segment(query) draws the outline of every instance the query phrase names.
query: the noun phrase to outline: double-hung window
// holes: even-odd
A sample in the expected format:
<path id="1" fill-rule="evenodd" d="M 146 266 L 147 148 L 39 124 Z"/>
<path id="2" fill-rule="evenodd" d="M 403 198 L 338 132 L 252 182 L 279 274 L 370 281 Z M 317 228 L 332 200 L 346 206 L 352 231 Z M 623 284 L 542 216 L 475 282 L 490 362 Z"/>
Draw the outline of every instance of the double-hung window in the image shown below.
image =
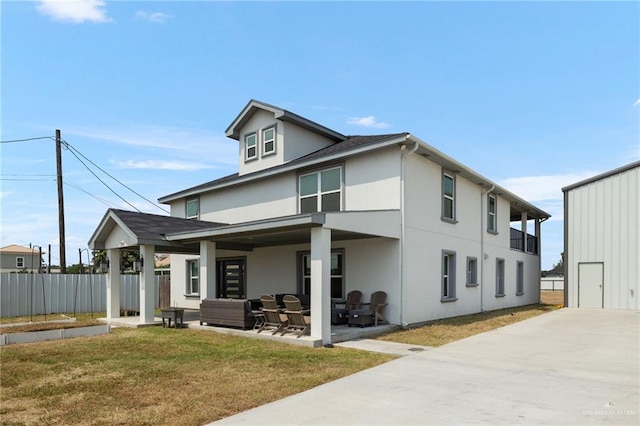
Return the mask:
<path id="1" fill-rule="evenodd" d="M 342 167 L 336 167 L 299 176 L 299 210 L 300 214 L 317 212 L 340 211 L 342 204 Z"/>
<path id="2" fill-rule="evenodd" d="M 344 282 L 344 249 L 332 250 L 331 257 L 330 271 L 331 277 L 331 299 L 344 299 L 345 296 L 344 291 L 345 287 Z M 311 256 L 309 252 L 301 252 L 299 255 L 299 268 L 300 274 L 298 291 L 302 294 L 306 295 L 310 295 L 311 279 Z"/>
<path id="3" fill-rule="evenodd" d="M 245 160 L 249 160 L 257 158 L 257 135 L 255 132 L 245 136 Z"/>
<path id="4" fill-rule="evenodd" d="M 491 233 L 497 233 L 497 202 L 495 194 L 488 194 L 488 203 L 487 208 L 488 212 L 487 221 L 487 231 Z"/>
<path id="5" fill-rule="evenodd" d="M 467 257 L 467 278 L 466 287 L 473 287 L 478 286 L 477 260 L 477 257 Z"/>
<path id="6" fill-rule="evenodd" d="M 275 127 L 272 127 L 262 130 L 262 156 L 264 156 L 275 153 L 276 149 L 276 134 Z"/>
<path id="7" fill-rule="evenodd" d="M 519 296 L 524 294 L 524 263 L 521 261 L 517 261 L 516 270 L 516 295 Z"/>
<path id="8" fill-rule="evenodd" d="M 455 209 L 455 175 L 451 174 L 445 171 L 442 175 L 442 219 L 449 222 L 455 222 L 456 218 Z"/>
<path id="9" fill-rule="evenodd" d="M 199 217 L 199 199 L 197 198 L 190 198 L 192 199 L 187 199 L 186 204 L 186 215 L 185 215 L 187 219 L 198 219 Z"/>
<path id="10" fill-rule="evenodd" d="M 455 252 L 449 251 L 442 251 L 442 283 L 441 300 L 443 302 L 456 300 L 456 280 L 455 271 L 456 267 L 455 260 Z"/>
<path id="11" fill-rule="evenodd" d="M 16 268 L 24 268 L 25 266 L 25 262 L 24 257 L 16 257 Z"/>
<path id="12" fill-rule="evenodd" d="M 187 263 L 187 273 L 188 275 L 186 293 L 188 295 L 199 295 L 199 260 L 188 260 Z"/>
<path id="13" fill-rule="evenodd" d="M 501 297 L 505 296 L 505 260 L 500 258 L 496 259 L 496 297 Z"/>

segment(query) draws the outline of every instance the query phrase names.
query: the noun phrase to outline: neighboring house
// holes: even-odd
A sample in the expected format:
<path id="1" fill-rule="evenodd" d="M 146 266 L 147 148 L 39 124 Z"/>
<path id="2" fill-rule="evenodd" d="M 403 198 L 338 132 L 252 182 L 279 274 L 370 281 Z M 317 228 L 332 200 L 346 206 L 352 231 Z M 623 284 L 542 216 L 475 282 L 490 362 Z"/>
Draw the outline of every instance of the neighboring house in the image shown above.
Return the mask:
<path id="1" fill-rule="evenodd" d="M 37 273 L 41 271 L 42 263 L 42 258 L 39 249 L 33 250 L 29 248 L 18 245 L 11 245 L 0 248 L 0 272 L 30 272 Z"/>
<path id="2" fill-rule="evenodd" d="M 564 201 L 565 307 L 579 307 L 622 309 L 639 309 L 640 271 L 640 160 L 622 167 L 563 188 Z"/>
<path id="3" fill-rule="evenodd" d="M 362 290 L 365 301 L 377 289 L 388 293 L 385 316 L 392 324 L 415 324 L 441 318 L 539 302 L 540 281 L 540 224 L 550 215 L 408 133 L 349 137 L 278 107 L 251 100 L 226 130 L 227 136 L 238 141 L 239 172 L 160 198 L 160 202 L 171 205 L 171 218 L 109 209 L 90 240 L 91 249 L 108 249 L 109 257 L 117 262 L 119 249 L 139 247 L 144 259 L 157 252 L 171 253 L 171 296 L 178 306 L 197 309 L 202 298 L 259 298 L 262 294 L 291 293 L 310 295 L 312 315 L 311 335 L 326 344 L 331 341 L 330 311 L 332 299 L 343 299 L 350 290 Z M 117 292 L 111 291 L 109 316 L 117 317 Z M 153 322 L 153 309 L 141 309 L 141 321 Z M 142 294 L 141 298 L 149 306 L 154 295 Z M 114 275 L 110 288 L 119 285 Z"/>

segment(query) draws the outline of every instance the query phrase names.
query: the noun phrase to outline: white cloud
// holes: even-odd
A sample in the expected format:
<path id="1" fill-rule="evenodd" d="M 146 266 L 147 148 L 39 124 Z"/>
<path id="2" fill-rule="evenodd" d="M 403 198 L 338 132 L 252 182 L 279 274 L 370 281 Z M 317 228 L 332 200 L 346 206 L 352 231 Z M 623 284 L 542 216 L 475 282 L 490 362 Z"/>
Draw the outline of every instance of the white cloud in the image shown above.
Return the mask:
<path id="1" fill-rule="evenodd" d="M 386 128 L 390 127 L 390 124 L 383 122 L 378 122 L 375 116 L 366 116 L 364 117 L 352 117 L 348 119 L 347 123 L 353 125 L 365 127 L 380 128 Z"/>
<path id="2" fill-rule="evenodd" d="M 564 174 L 560 175 L 551 175 L 520 177 L 509 178 L 501 181 L 499 184 L 520 197 L 530 202 L 561 200 L 563 199 L 562 188 L 569 185 L 596 175 L 599 172 L 586 171 L 585 172 Z"/>
<path id="3" fill-rule="evenodd" d="M 123 162 L 116 163 L 119 167 L 131 169 L 150 169 L 161 170 L 184 171 L 194 171 L 213 168 L 213 166 L 202 163 L 174 161 L 158 160 L 151 160 L 137 161 L 130 160 Z"/>
<path id="4" fill-rule="evenodd" d="M 91 22 L 96 23 L 104 23 L 113 21 L 108 17 L 105 8 L 105 1 L 101 0 L 40 0 L 38 6 L 36 7 L 37 11 L 57 21 L 77 23 Z"/>
<path id="5" fill-rule="evenodd" d="M 164 23 L 168 19 L 173 16 L 166 14 L 162 12 L 149 12 L 138 10 L 136 13 L 136 17 L 143 20 L 154 23 Z"/>
<path id="6" fill-rule="evenodd" d="M 640 98 L 638 98 L 633 105 L 637 107 L 640 106 Z"/>

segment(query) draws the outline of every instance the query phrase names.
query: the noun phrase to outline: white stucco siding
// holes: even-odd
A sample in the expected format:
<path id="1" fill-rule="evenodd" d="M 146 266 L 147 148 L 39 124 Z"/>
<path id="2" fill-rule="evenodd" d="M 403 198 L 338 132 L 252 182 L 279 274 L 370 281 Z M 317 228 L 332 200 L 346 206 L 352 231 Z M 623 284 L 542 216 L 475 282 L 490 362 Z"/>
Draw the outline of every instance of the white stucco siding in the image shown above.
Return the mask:
<path id="1" fill-rule="evenodd" d="M 374 152 L 348 159 L 345 165 L 344 176 L 345 187 L 344 200 L 344 206 L 346 211 L 365 210 L 375 210 L 400 209 L 400 149 L 394 148 Z"/>
<path id="2" fill-rule="evenodd" d="M 282 122 L 284 146 L 283 153 L 283 158 L 284 162 L 290 161 L 319 150 L 333 144 L 333 142 L 317 134 L 304 129 L 292 123 Z"/>
<path id="3" fill-rule="evenodd" d="M 568 286 L 568 307 L 579 307 L 579 295 L 578 264 L 588 262 L 602 262 L 604 271 L 603 294 L 603 308 L 620 309 L 639 309 L 640 273 L 640 178 L 640 166 L 572 189 L 565 194 L 568 204 L 566 225 L 567 231 L 566 263 Z"/>
<path id="4" fill-rule="evenodd" d="M 239 174 L 242 175 L 271 167 L 282 164 L 284 156 L 283 141 L 283 122 L 276 120 L 274 114 L 270 112 L 262 110 L 258 110 L 245 125 L 240 133 L 239 146 Z M 262 130 L 263 130 L 275 125 L 276 127 L 276 145 L 275 152 L 264 156 L 263 145 Z M 245 156 L 246 152 L 245 141 L 245 136 L 255 132 L 257 136 L 257 158 L 247 160 Z"/>
<path id="5" fill-rule="evenodd" d="M 200 195 L 200 219 L 225 223 L 236 223 L 297 214 L 297 179 L 294 172 L 252 182 L 249 184 L 239 185 Z"/>

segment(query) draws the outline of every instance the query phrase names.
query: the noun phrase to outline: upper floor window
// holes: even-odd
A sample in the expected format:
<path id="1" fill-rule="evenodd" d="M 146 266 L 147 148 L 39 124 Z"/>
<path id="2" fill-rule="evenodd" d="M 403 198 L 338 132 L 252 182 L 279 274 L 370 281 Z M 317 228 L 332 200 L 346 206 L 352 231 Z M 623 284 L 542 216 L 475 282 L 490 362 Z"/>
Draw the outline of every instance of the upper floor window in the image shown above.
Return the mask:
<path id="1" fill-rule="evenodd" d="M 263 149 L 262 154 L 263 156 L 275 153 L 276 149 L 276 134 L 275 127 L 270 127 L 262 131 L 262 139 Z"/>
<path id="2" fill-rule="evenodd" d="M 342 204 L 341 196 L 342 192 L 342 169 L 340 166 L 329 169 L 299 176 L 299 210 L 301 214 L 321 211 L 325 212 L 332 211 L 340 211 Z"/>
<path id="3" fill-rule="evenodd" d="M 442 219 L 448 221 L 455 222 L 456 217 L 455 212 L 455 175 L 445 172 L 442 175 Z"/>
<path id="4" fill-rule="evenodd" d="M 185 215 L 187 219 L 198 219 L 199 217 L 199 199 L 197 198 L 191 198 L 193 199 L 188 199 L 186 202 L 186 215 Z"/>
<path id="5" fill-rule="evenodd" d="M 24 257 L 16 257 L 16 268 L 24 268 L 25 266 L 25 262 Z"/>
<path id="6" fill-rule="evenodd" d="M 488 194 L 488 205 L 487 210 L 488 208 L 487 225 L 487 231 L 493 233 L 497 233 L 497 202 L 495 194 Z"/>
<path id="7" fill-rule="evenodd" d="M 249 160 L 252 159 L 257 158 L 257 133 L 252 133 L 245 136 L 245 160 Z"/>

